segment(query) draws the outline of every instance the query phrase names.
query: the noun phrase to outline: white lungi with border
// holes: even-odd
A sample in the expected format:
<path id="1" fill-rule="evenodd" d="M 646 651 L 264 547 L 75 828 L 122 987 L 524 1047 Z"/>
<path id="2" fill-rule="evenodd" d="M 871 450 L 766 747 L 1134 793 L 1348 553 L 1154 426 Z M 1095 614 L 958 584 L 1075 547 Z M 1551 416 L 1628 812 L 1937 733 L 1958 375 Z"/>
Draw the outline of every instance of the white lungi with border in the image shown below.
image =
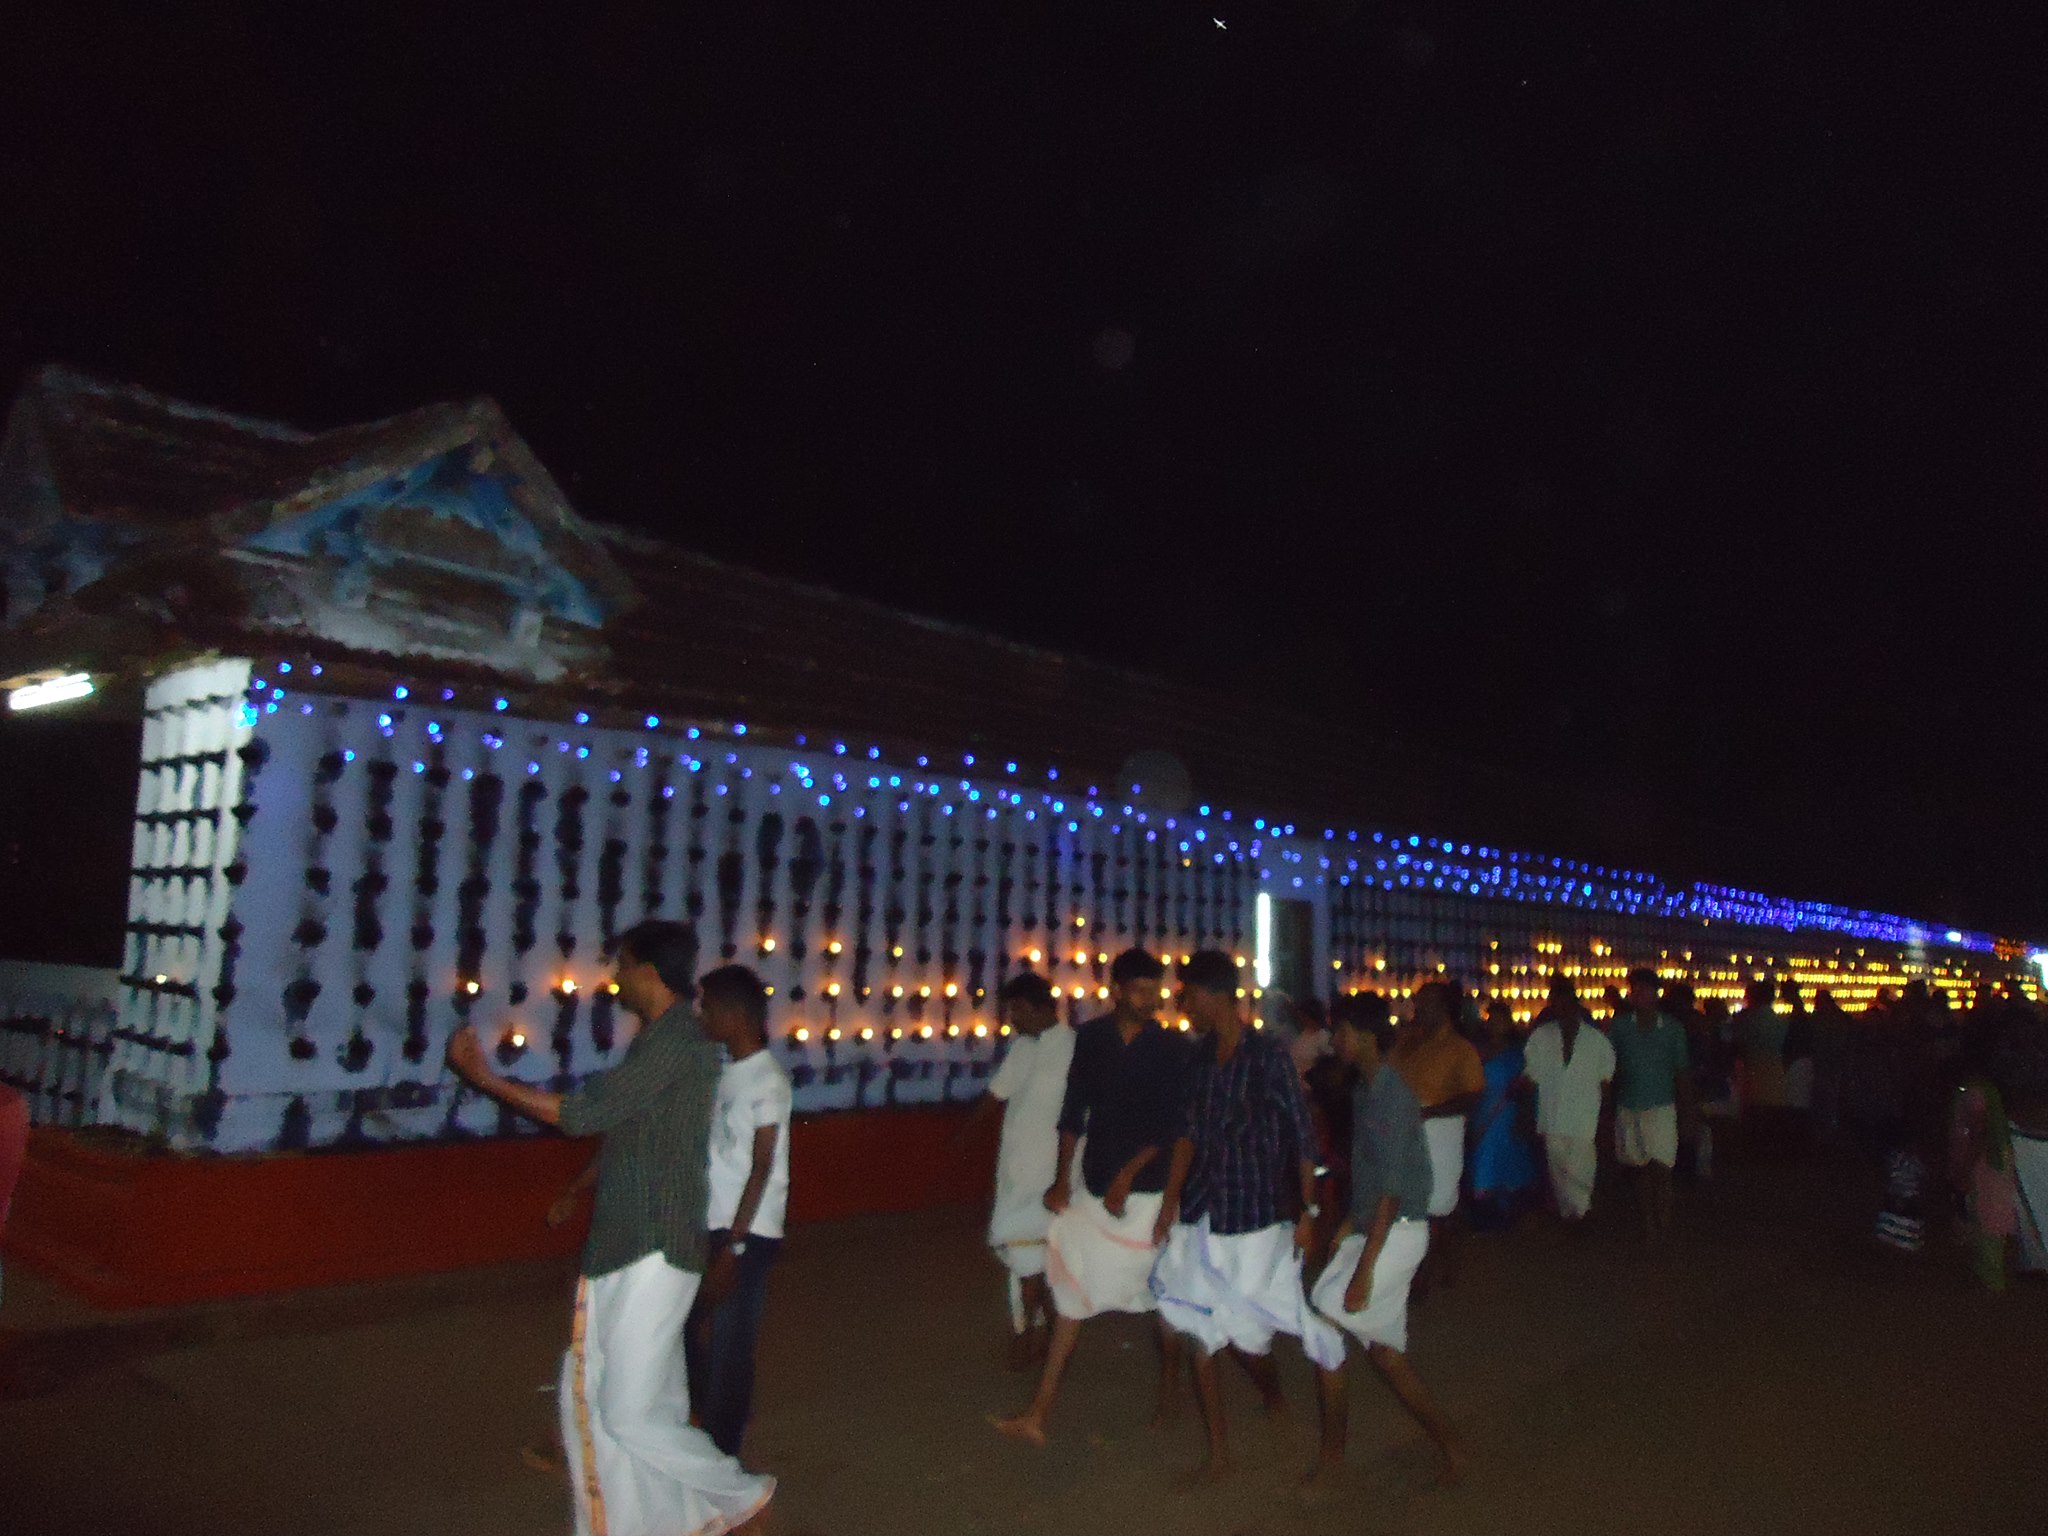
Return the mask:
<path id="1" fill-rule="evenodd" d="M 1156 1304 L 1148 1283 L 1157 1252 L 1152 1238 L 1163 1198 L 1159 1193 L 1129 1195 L 1122 1218 L 1111 1217 L 1101 1199 L 1083 1188 L 1074 1189 L 1067 1209 L 1053 1216 L 1047 1231 L 1045 1272 L 1058 1314 L 1076 1321 L 1111 1311 L 1139 1313 L 1155 1311 Z"/>
<path id="2" fill-rule="evenodd" d="M 579 1280 L 571 1347 L 564 1357 L 559 1394 L 562 1436 L 571 1475 L 576 1536 L 719 1536 L 746 1522 L 772 1499 L 776 1479 L 747 1473 L 736 1459 L 719 1451 L 705 1432 L 691 1426 L 682 1334 L 702 1276 L 676 1268 L 658 1251 L 606 1275 Z"/>
<path id="3" fill-rule="evenodd" d="M 1458 1204 L 1465 1159 L 1466 1117 L 1461 1115 L 1423 1119 L 1423 1129 L 1432 1172 L 1432 1188 L 1429 1210 L 1430 1217 L 1444 1217 L 1453 1213 Z"/>
<path id="4" fill-rule="evenodd" d="M 1017 1278 L 1028 1278 L 1045 1274 L 1047 1265 L 1046 1256 L 1047 1243 L 1045 1236 L 1029 1239 L 1019 1239 L 993 1243 L 992 1249 L 1009 1274 Z"/>
<path id="5" fill-rule="evenodd" d="M 1589 1213 L 1597 1176 L 1598 1162 L 1597 1142 L 1595 1137 L 1576 1137 L 1553 1134 L 1544 1137 L 1547 1171 L 1559 1211 L 1567 1219 L 1577 1219 Z"/>
<path id="6" fill-rule="evenodd" d="M 1294 1225 L 1282 1222 L 1245 1234 L 1215 1235 L 1205 1215 L 1197 1224 L 1175 1223 L 1152 1271 L 1150 1285 L 1164 1320 L 1211 1355 L 1230 1345 L 1255 1356 L 1269 1353 L 1275 1332 L 1299 1336 L 1310 1359 L 1326 1369 L 1337 1369 L 1343 1358 L 1342 1338 L 1309 1307 L 1303 1288 L 1301 1256 L 1294 1243 Z"/>
<path id="7" fill-rule="evenodd" d="M 1370 1290 L 1364 1306 L 1356 1312 L 1344 1310 L 1344 1296 L 1365 1248 L 1366 1235 L 1356 1232 L 1337 1247 L 1314 1288 L 1311 1299 L 1315 1312 L 1368 1347 L 1379 1344 L 1405 1354 L 1407 1339 L 1407 1316 L 1410 1285 L 1429 1244 L 1428 1221 L 1402 1218 L 1391 1225 L 1374 1268 Z"/>

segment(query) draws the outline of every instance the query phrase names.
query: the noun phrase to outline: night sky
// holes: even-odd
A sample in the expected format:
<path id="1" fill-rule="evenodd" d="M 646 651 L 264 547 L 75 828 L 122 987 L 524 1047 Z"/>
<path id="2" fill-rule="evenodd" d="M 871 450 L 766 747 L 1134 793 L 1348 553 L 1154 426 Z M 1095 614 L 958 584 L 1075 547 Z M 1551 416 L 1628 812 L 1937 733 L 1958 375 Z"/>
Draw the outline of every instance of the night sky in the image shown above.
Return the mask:
<path id="1" fill-rule="evenodd" d="M 1954 14 L 1890 4 L 1115 4 L 636 4 L 388 6 L 358 28 L 329 8 L 11 7 L 0 52 L 0 389 L 52 360 L 221 406 L 323 428 L 474 393 L 496 396 L 581 509 L 740 562 L 1048 645 L 1288 704 L 1578 785 L 1663 825 L 1656 848 L 1698 875 L 2048 938 L 2043 515 L 2048 489 L 2048 214 L 2035 6 Z"/>

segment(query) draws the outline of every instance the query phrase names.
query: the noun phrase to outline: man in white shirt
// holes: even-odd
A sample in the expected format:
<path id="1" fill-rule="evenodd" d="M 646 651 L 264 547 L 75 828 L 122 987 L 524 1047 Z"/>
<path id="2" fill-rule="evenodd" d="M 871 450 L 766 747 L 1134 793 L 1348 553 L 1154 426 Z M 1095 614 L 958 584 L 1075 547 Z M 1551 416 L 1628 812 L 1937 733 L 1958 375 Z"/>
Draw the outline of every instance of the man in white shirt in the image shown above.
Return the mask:
<path id="1" fill-rule="evenodd" d="M 768 1274 L 783 1239 L 789 1186 L 789 1130 L 793 1098 L 788 1076 L 765 1045 L 767 994 L 759 976 L 737 964 L 709 972 L 698 985 L 705 1034 L 725 1047 L 728 1058 L 718 1079 L 710 1132 L 707 1225 L 711 1254 L 697 1306 L 687 1333 L 691 1399 L 702 1427 L 720 1449 L 737 1458 L 751 1411 L 755 1348 Z"/>
<path id="2" fill-rule="evenodd" d="M 1606 1091 L 1616 1072 L 1616 1058 L 1611 1042 L 1592 1025 L 1568 978 L 1557 977 L 1552 984 L 1547 1021 L 1533 1030 L 1525 1047 L 1525 1080 L 1534 1085 L 1537 1097 L 1537 1130 L 1544 1143 L 1549 1175 L 1559 1212 L 1569 1228 L 1575 1228 L 1590 1209 L 1597 1169 L 1597 1136 Z"/>
<path id="3" fill-rule="evenodd" d="M 1074 1029 L 1060 1022 L 1050 985 L 1044 976 L 1026 971 L 1009 979 L 998 993 L 999 1016 L 1010 1032 L 1008 1049 L 977 1109 L 973 1124 L 1000 1112 L 1002 1119 L 988 1242 L 1008 1272 L 1012 1328 L 1011 1369 L 1020 1370 L 1045 1357 L 1054 1312 L 1046 1278 L 1046 1238 L 1051 1215 L 1044 1203 L 1045 1190 L 1054 1182 L 1058 1161 L 1058 1127 L 1075 1040 Z"/>

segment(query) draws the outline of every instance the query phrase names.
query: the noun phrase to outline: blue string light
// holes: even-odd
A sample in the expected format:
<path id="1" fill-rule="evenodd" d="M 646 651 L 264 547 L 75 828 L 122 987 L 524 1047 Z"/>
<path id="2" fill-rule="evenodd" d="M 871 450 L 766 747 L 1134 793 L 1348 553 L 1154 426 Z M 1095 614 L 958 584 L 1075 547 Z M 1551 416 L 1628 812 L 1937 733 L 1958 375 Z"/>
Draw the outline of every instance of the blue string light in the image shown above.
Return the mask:
<path id="1" fill-rule="evenodd" d="M 1935 943 L 1981 951 L 1995 948 L 1990 935 L 1924 925 L 1888 914 L 1776 897 L 1744 889 L 1700 883 L 1673 887 L 1649 873 L 1478 845 L 1479 867 L 1423 859 L 1418 876 L 1401 875 L 1399 883 L 1472 895 L 1661 917 L 1734 923 L 1750 927 L 1826 931 L 1914 946 Z M 263 713 L 274 713 L 287 694 L 261 677 L 251 677 L 252 698 L 241 707 L 244 726 L 255 726 Z M 1392 838 L 1396 844 L 1466 860 L 1475 858 L 1475 845 L 1409 834 Z M 1294 823 L 1269 823 L 1255 817 L 1254 830 L 1276 837 L 1296 836 Z M 998 804 L 1024 810 L 1023 794 L 999 789 L 989 796 Z M 960 780 L 965 803 L 980 804 L 986 791 L 968 780 Z M 809 769 L 797 763 L 792 774 L 807 792 L 818 792 Z M 387 711 L 377 716 L 379 731 L 388 739 L 395 734 L 397 719 Z M 1202 803 L 1195 814 L 1230 821 L 1234 812 Z M 425 721 L 424 732 L 437 746 L 442 744 L 443 722 Z M 1282 863 L 1302 864 L 1303 856 L 1293 849 L 1275 850 Z M 1066 815 L 1066 803 L 1047 794 L 1041 798 L 1059 816 Z M 1184 854 L 1207 837 L 1199 828 L 1180 846 Z M 492 751 L 503 747 L 503 738 L 485 732 L 480 739 Z M 402 702 L 410 698 L 410 685 L 396 684 L 391 697 Z M 941 785 L 920 782 L 917 792 L 938 798 Z M 1147 814 L 1126 805 L 1122 813 L 1144 826 Z M 634 765 L 647 768 L 650 756 L 643 747 L 634 751 Z M 681 755 L 676 762 L 697 773 L 703 762 Z M 491 706 L 499 714 L 510 710 L 510 698 L 496 697 Z M 1390 834 L 1378 829 L 1370 832 L 1372 844 L 1385 846 Z M 1343 840 L 1361 843 L 1362 829 L 1347 829 Z M 746 724 L 737 721 L 729 728 L 735 737 L 747 735 Z M 1107 807 L 1091 803 L 1089 815 L 1101 820 Z M 1248 850 L 1230 841 L 1229 854 L 1245 858 Z M 273 663 L 277 675 L 289 675 L 292 663 Z M 832 788 L 844 794 L 847 780 L 835 774 Z M 879 744 L 866 748 L 869 761 L 880 761 Z M 835 756 L 850 750 L 843 740 L 831 743 Z M 1555 875 L 1529 875 L 1530 865 L 1555 871 Z M 647 729 L 658 729 L 661 717 L 644 716 Z M 1335 842 L 1339 828 L 1323 830 L 1323 841 Z M 1046 782 L 1058 783 L 1058 768 L 1047 767 Z M 299 705 L 302 716 L 317 713 L 309 700 Z M 589 711 L 575 712 L 578 725 L 590 723 Z M 308 672 L 317 677 L 325 671 L 318 663 L 308 663 Z M 1015 774 L 1019 763 L 1006 759 L 1002 771 Z M 578 759 L 589 759 L 590 746 L 575 747 Z M 1069 833 L 1079 833 L 1079 818 L 1066 821 Z M 868 788 L 880 789 L 882 776 L 869 776 Z M 975 754 L 962 754 L 963 765 L 976 766 Z M 901 775 L 890 775 L 890 788 L 901 789 Z M 443 687 L 441 697 L 452 702 L 456 690 Z M 612 784 L 624 781 L 616 768 L 608 773 Z M 751 779 L 753 768 L 741 765 L 740 778 Z M 940 814 L 953 815 L 956 805 L 943 803 Z M 1306 884 L 1306 876 L 1290 876 L 1297 889 Z M 702 728 L 690 726 L 689 739 L 700 739 Z M 1036 810 L 1024 809 L 1025 821 L 1036 821 Z M 1100 796 L 1100 786 L 1088 786 L 1087 797 Z M 573 744 L 558 741 L 556 750 L 567 753 Z M 1125 823 L 1112 824 L 1112 834 L 1121 836 Z M 987 819 L 999 819 L 995 808 L 984 808 Z M 1346 871 L 1357 872 L 1358 860 L 1346 861 Z M 820 794 L 820 807 L 830 805 L 831 794 Z M 540 764 L 529 761 L 528 774 L 538 774 Z M 1248 856 L 1256 860 L 1261 850 L 1254 842 Z M 673 798 L 673 786 L 663 786 L 663 798 Z M 1334 867 L 1327 857 L 1317 863 L 1327 871 Z M 918 757 L 919 767 L 930 767 L 929 756 Z M 425 773 L 424 761 L 415 761 L 414 772 Z M 1387 860 L 1377 859 L 1375 869 L 1385 872 Z M 727 753 L 728 764 L 738 765 L 737 754 Z M 464 780 L 473 779 L 474 770 L 463 769 Z M 1371 874 L 1362 877 L 1368 886 L 1377 883 Z M 1142 787 L 1134 783 L 1129 792 L 1140 795 Z"/>

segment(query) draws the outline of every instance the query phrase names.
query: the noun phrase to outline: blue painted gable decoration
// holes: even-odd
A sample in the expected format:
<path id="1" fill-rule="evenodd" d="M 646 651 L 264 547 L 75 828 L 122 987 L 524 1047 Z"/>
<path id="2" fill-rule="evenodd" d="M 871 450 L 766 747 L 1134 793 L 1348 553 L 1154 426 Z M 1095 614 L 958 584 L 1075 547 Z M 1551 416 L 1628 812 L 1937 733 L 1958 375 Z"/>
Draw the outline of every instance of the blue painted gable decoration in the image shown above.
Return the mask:
<path id="1" fill-rule="evenodd" d="M 596 629 L 619 607 L 615 598 L 602 597 L 553 558 L 542 532 L 514 500 L 514 479 L 499 461 L 488 469 L 475 468 L 476 454 L 466 446 L 382 477 L 277 522 L 243 541 L 243 549 L 340 565 L 339 586 L 360 588 L 400 570 L 435 571 L 496 587 L 521 606 L 562 621 Z"/>

